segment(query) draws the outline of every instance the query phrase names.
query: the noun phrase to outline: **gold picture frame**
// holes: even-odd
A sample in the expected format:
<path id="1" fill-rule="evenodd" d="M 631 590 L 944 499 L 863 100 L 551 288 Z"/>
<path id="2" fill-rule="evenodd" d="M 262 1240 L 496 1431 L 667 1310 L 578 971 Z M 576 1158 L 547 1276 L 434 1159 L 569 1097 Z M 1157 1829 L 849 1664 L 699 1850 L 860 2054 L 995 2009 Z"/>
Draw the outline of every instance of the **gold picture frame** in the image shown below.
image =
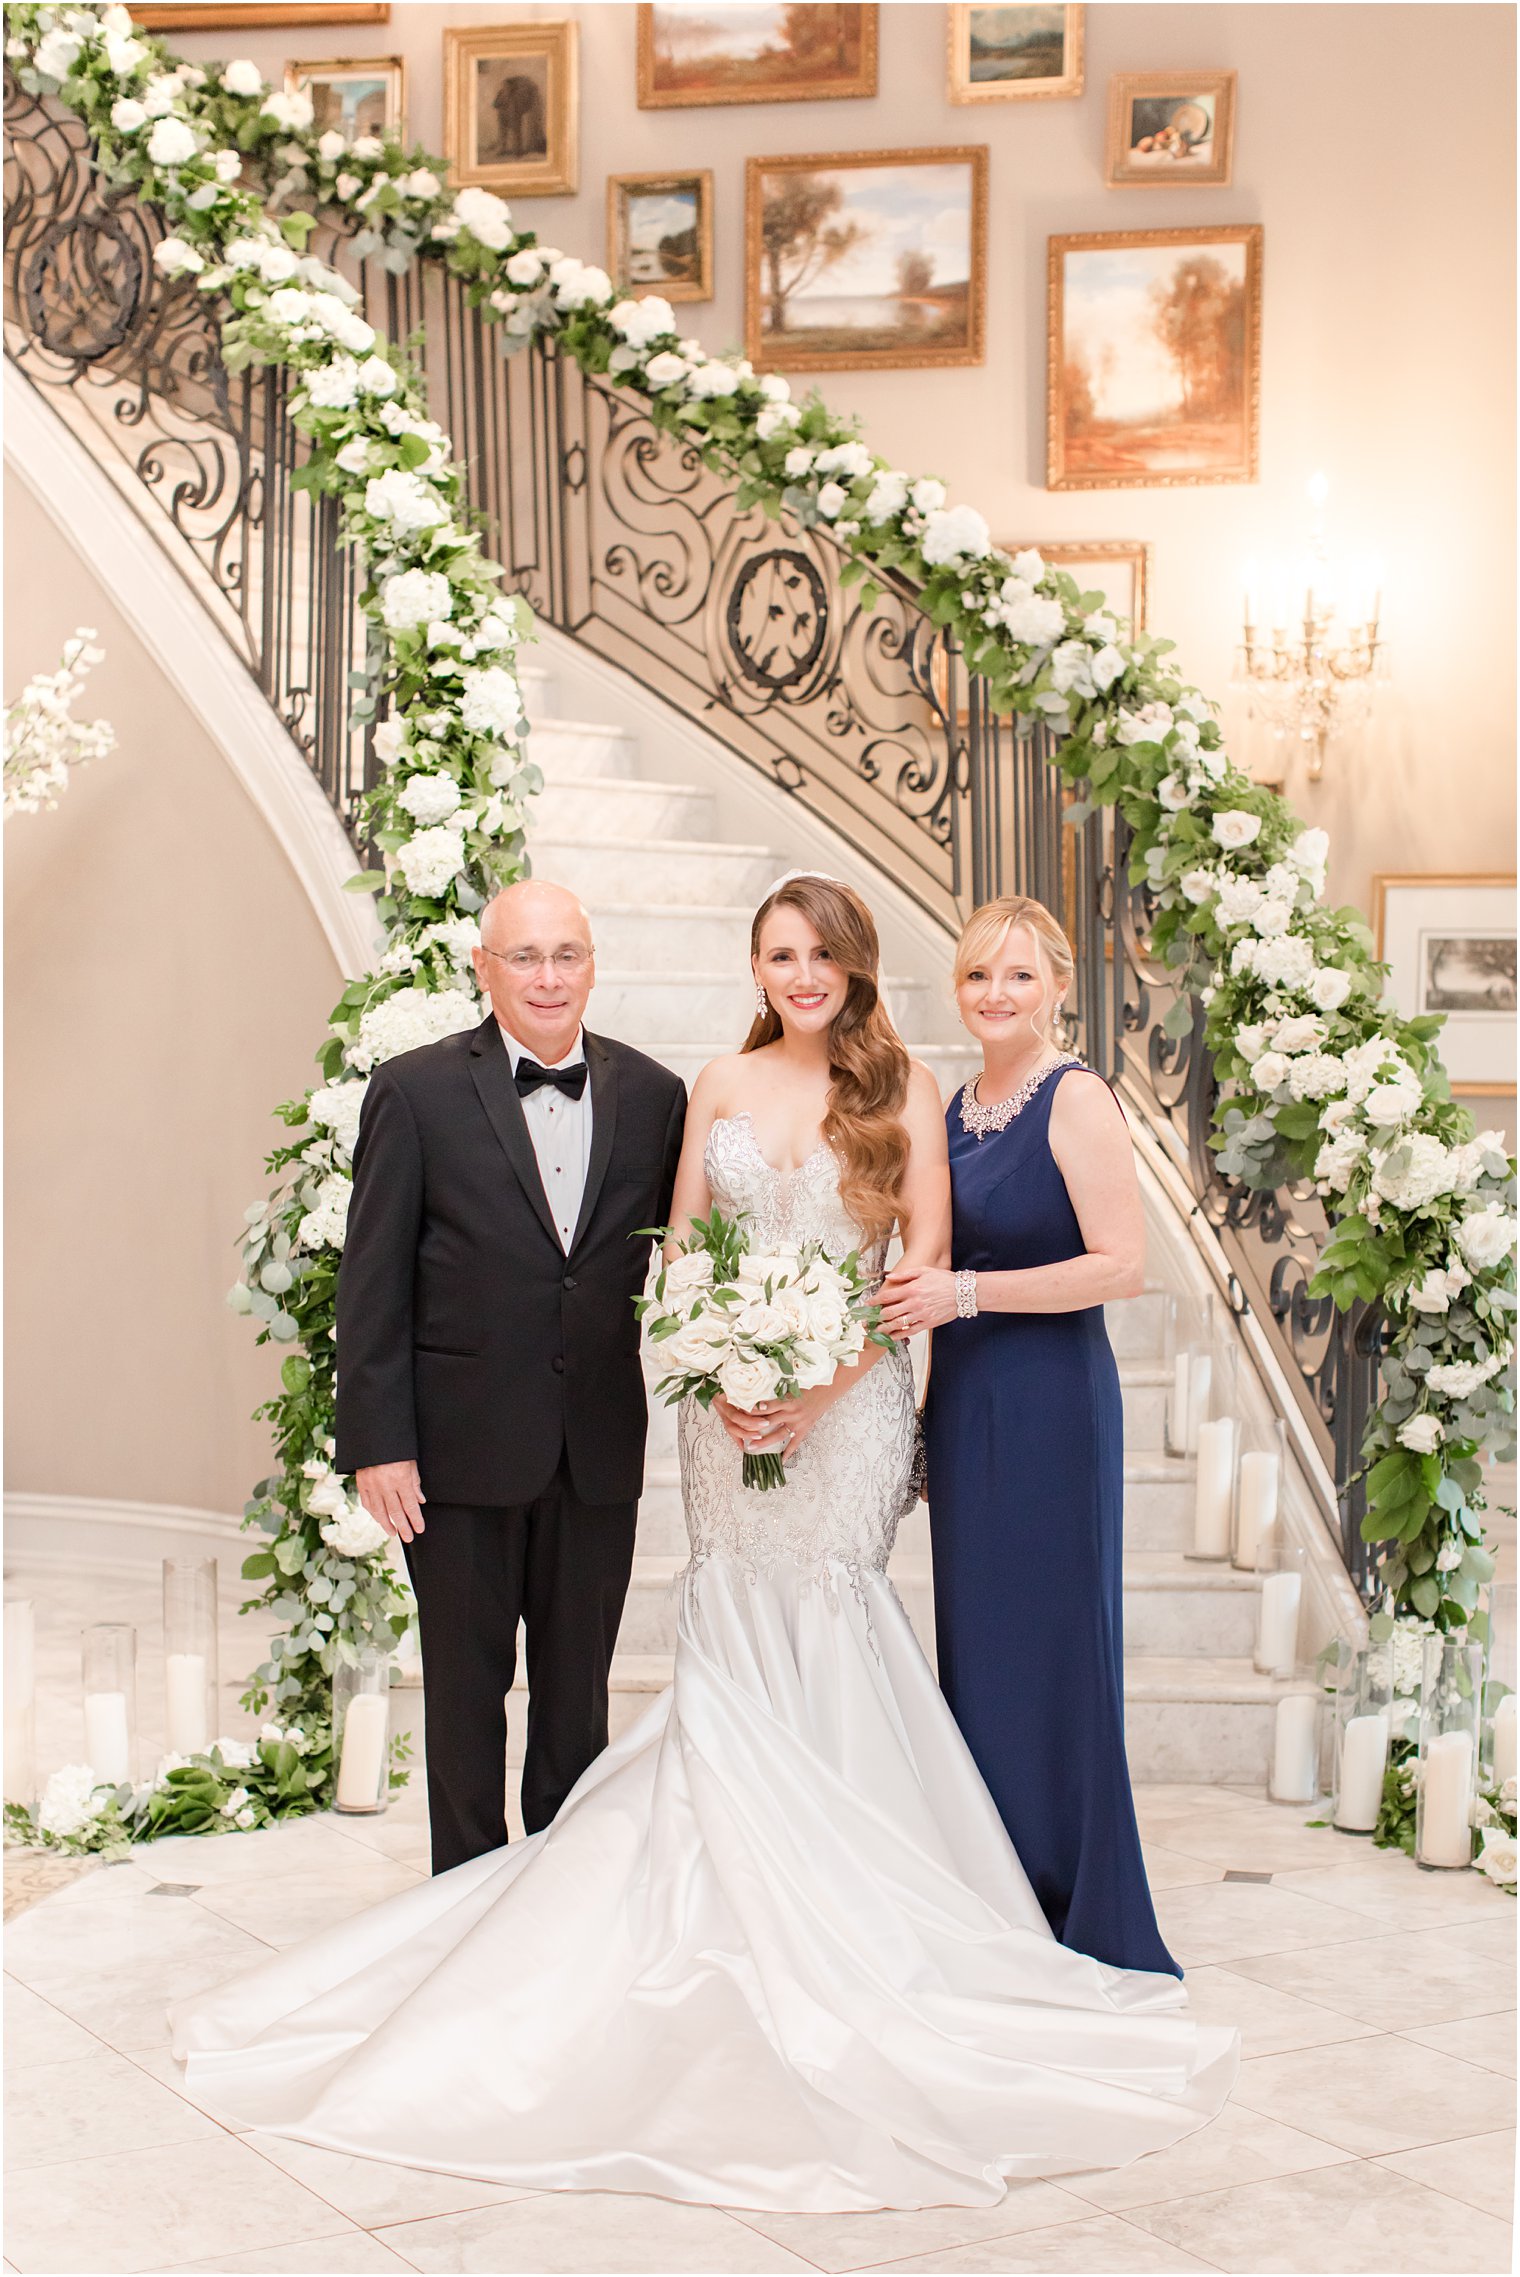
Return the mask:
<path id="1" fill-rule="evenodd" d="M 406 107 L 406 62 L 401 56 L 379 56 L 371 58 L 349 58 L 326 61 L 288 60 L 285 66 L 285 85 L 288 92 L 305 91 L 314 104 L 313 131 L 319 134 L 334 128 L 352 139 L 389 130 L 404 134 Z M 321 87 L 346 89 L 353 101 L 340 101 L 335 112 L 331 103 L 325 106 L 317 91 Z M 374 107 L 369 90 L 377 86 L 381 89 L 379 118 L 367 115 Z"/>
<path id="2" fill-rule="evenodd" d="M 749 158 L 746 169 L 746 354 L 758 370 L 795 372 L 962 366 L 984 361 L 987 251 L 988 151 L 985 145 Z M 911 176 L 926 222 L 941 228 L 948 200 L 958 200 L 965 213 L 965 248 L 897 249 L 894 278 L 872 261 L 871 243 L 890 213 L 892 236 L 900 233 L 905 207 L 884 177 Z M 789 245 L 776 226 L 787 212 L 773 186 L 786 177 L 806 177 L 812 186 L 791 201 L 796 225 Z M 831 243 L 821 264 L 815 255 L 827 222 Z M 826 278 L 835 285 L 833 293 L 808 291 Z M 791 251 L 794 271 L 786 281 L 783 266 Z M 965 263 L 965 277 L 941 272 Z"/>
<path id="3" fill-rule="evenodd" d="M 445 150 L 457 185 L 479 185 L 512 197 L 574 193 L 578 179 L 578 24 L 562 20 L 451 28 L 444 30 L 445 98 Z M 491 66 L 518 66 L 493 72 Z"/>
<path id="4" fill-rule="evenodd" d="M 1047 397 L 1047 486 L 1050 490 L 1179 486 L 1255 482 L 1258 472 L 1263 234 L 1260 223 L 1212 227 L 1064 234 L 1048 239 Z M 1158 339 L 1174 361 L 1175 398 L 1122 415 L 1125 379 L 1131 373 L 1154 375 Z M 1168 293 L 1190 312 L 1188 328 L 1169 323 Z M 1200 330 L 1197 310 L 1203 291 L 1214 301 L 1212 323 Z"/>
<path id="5" fill-rule="evenodd" d="M 713 293 L 713 172 L 707 168 L 610 175 L 607 182 L 607 269 L 619 294 L 638 296 L 654 293 L 673 303 L 711 300 Z M 665 233 L 650 241 L 657 229 Z"/>
<path id="6" fill-rule="evenodd" d="M 391 0 L 327 0 L 327 4 L 259 4 L 259 0 L 228 0 L 226 5 L 134 5 L 129 9 L 135 24 L 148 31 L 235 30 L 344 23 L 389 23 Z"/>
<path id="7" fill-rule="evenodd" d="M 1237 72 L 1225 70 L 1206 72 L 1156 72 L 1116 74 L 1110 78 L 1104 178 L 1109 188 L 1229 186 L 1232 174 Z"/>
<path id="8" fill-rule="evenodd" d="M 947 36 L 948 47 L 947 96 L 952 103 L 1077 98 L 1084 92 L 1085 9 L 1081 4 L 996 7 L 953 4 L 948 9 Z M 982 40 L 983 64 L 980 75 L 974 47 L 980 19 L 998 19 L 1005 36 L 999 45 Z M 1021 53 L 1023 64 L 1054 64 L 1056 68 L 1031 71 L 1013 67 Z M 1001 74 L 994 66 L 1001 52 L 1007 66 Z M 1027 19 L 1027 26 L 1015 26 L 1013 19 Z M 1052 19 L 1060 18 L 1059 33 Z"/>
<path id="9" fill-rule="evenodd" d="M 1013 554 L 1032 546 L 1050 566 L 1072 570 L 1081 589 L 1095 584 L 1105 593 L 1104 605 L 1114 614 L 1129 618 L 1134 633 L 1146 631 L 1152 546 L 1146 541 L 1059 540 L 1047 542 L 1027 539 L 1014 542 L 998 541 L 1001 550 Z M 1130 574 L 1130 608 L 1121 609 L 1103 581 L 1091 576 L 1092 569 L 1109 562 L 1126 566 Z"/>
<path id="10" fill-rule="evenodd" d="M 1397 1010 L 1406 1017 L 1442 1011 L 1447 1021 L 1436 1043 L 1454 1092 L 1479 1097 L 1512 1097 L 1516 1089 L 1515 875 L 1511 873 L 1384 873 L 1372 877 L 1375 955 L 1389 967 L 1389 990 Z"/>
<path id="11" fill-rule="evenodd" d="M 688 107 L 874 97 L 878 90 L 878 6 L 875 0 L 813 0 L 803 15 L 778 5 L 771 10 L 787 46 L 746 55 L 717 53 L 683 62 L 661 46 L 659 17 L 689 16 L 698 25 L 721 24 L 724 11 L 707 6 L 661 6 L 640 0 L 637 10 L 637 101 L 640 108 Z M 797 25 L 807 26 L 811 47 L 799 53 L 793 44 Z M 831 67 L 827 51 L 829 31 L 833 31 L 835 52 Z M 744 11 L 751 19 L 761 12 L 752 6 Z"/>

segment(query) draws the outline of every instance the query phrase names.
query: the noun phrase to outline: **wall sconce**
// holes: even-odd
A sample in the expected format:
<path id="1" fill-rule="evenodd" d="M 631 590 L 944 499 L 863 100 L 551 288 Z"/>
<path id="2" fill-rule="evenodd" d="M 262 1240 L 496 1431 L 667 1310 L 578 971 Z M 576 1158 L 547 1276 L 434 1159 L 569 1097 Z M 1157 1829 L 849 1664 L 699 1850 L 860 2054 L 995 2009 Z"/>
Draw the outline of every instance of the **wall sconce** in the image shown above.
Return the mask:
<path id="1" fill-rule="evenodd" d="M 1267 720 L 1279 737 L 1294 736 L 1306 749 L 1310 781 L 1321 779 L 1329 736 L 1362 726 L 1370 712 L 1373 688 L 1388 678 L 1385 648 L 1379 636 L 1382 599 L 1380 563 L 1333 566 L 1326 547 L 1324 511 L 1329 484 L 1321 472 L 1307 484 L 1311 513 L 1308 551 L 1297 566 L 1261 576 L 1255 563 L 1247 564 L 1244 577 L 1243 635 L 1232 679 L 1247 695 L 1249 716 Z"/>

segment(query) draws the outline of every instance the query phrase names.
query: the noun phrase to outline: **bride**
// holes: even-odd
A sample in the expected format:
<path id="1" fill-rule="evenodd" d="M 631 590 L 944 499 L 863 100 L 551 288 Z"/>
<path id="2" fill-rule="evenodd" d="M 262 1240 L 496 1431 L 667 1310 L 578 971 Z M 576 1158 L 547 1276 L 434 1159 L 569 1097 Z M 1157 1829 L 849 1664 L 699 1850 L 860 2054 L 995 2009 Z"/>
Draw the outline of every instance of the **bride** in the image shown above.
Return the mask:
<path id="1" fill-rule="evenodd" d="M 608 2189 L 765 2210 L 832 2211 L 997 2203 L 1007 2180 L 1119 2165 L 1173 2142 L 1217 2113 L 1235 2076 L 1236 2036 L 1191 2024 L 1175 1977 L 1114 1969 L 1056 1942 L 885 1574 L 898 1521 L 913 1499 L 913 1383 L 906 1349 L 871 1347 L 831 1384 L 752 1412 L 684 1403 L 679 1448 L 692 1559 L 682 1578 L 673 1685 L 592 1764 L 546 1831 L 458 1866 L 279 1956 L 247 1978 L 177 2008 L 174 2041 L 200 2097 L 231 2120 L 340 2151 L 536 2189 Z M 858 1247 L 877 1276 L 895 1223 L 909 1264 L 940 1264 L 949 1253 L 945 1125 L 933 1076 L 909 1060 L 878 999 L 876 930 L 862 901 L 842 882 L 802 873 L 773 888 L 753 920 L 758 1015 L 742 1050 L 707 1067 L 693 1090 L 676 1193 L 677 1231 L 712 1205 L 747 1218 L 759 1243 L 819 1241 L 834 1255 Z M 761 1494 L 740 1486 L 741 1447 L 783 1451 L 787 1485 Z"/>

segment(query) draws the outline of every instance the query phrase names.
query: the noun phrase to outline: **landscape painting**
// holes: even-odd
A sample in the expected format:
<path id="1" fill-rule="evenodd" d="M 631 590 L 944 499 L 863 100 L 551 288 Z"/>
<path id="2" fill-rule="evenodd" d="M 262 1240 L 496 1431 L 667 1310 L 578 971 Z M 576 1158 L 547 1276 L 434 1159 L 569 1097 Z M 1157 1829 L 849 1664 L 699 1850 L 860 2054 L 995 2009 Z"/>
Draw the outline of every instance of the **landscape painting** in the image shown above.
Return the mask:
<path id="1" fill-rule="evenodd" d="M 1259 224 L 1220 228 L 1057 236 L 1049 241 L 1047 486 L 1053 490 L 1255 481 L 1257 470 L 1262 234 Z"/>
<path id="2" fill-rule="evenodd" d="M 830 370 L 974 364 L 983 360 L 987 157 L 985 145 L 962 148 L 749 160 L 747 181 L 747 353 L 758 367 L 775 370 Z"/>
<path id="3" fill-rule="evenodd" d="M 705 170 L 687 174 L 655 173 L 612 176 L 608 184 L 608 269 L 620 293 L 657 293 L 671 302 L 704 300 L 712 297 L 712 173 Z"/>
<path id="4" fill-rule="evenodd" d="M 1236 73 L 1218 72 L 1206 74 L 1148 73 L 1115 75 L 1110 84 L 1106 181 L 1109 187 L 1227 185 L 1231 178 Z"/>
<path id="5" fill-rule="evenodd" d="M 1079 5 L 1038 5 L 1010 6 L 953 5 L 949 10 L 949 100 L 960 103 L 1052 97 L 1077 97 L 1084 91 L 1084 9 Z"/>
<path id="6" fill-rule="evenodd" d="M 387 129 L 403 129 L 405 69 L 403 58 L 379 57 L 360 61 L 309 62 L 297 61 L 286 64 L 286 89 L 305 92 L 313 102 L 313 132 L 339 131 L 350 140 L 367 135 L 379 136 Z"/>
<path id="7" fill-rule="evenodd" d="M 836 0 L 801 0 L 801 4 L 764 4 L 764 0 L 687 0 L 673 4 L 643 2 L 638 8 L 638 102 L 645 108 L 866 97 L 877 93 L 877 5 L 836 4 Z"/>

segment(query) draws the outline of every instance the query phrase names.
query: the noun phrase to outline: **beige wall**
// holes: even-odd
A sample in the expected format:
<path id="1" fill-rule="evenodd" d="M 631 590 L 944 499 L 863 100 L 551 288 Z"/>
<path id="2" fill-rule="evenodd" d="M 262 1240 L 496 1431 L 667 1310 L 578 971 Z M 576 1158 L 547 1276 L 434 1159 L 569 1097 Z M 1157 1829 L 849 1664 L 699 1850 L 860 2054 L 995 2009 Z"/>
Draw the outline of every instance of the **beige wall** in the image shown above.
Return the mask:
<path id="1" fill-rule="evenodd" d="M 239 1269 L 234 1240 L 246 1205 L 264 1190 L 263 1157 L 282 1135 L 270 1109 L 312 1080 L 312 1056 L 341 983 L 324 937 L 277 843 L 217 751 L 29 490 L 8 478 L 5 690 L 55 665 L 62 642 L 80 623 L 95 627 L 107 659 L 91 676 L 81 711 L 113 722 L 119 749 L 81 772 L 57 808 L 6 825 L 6 1488 L 237 1511 L 269 1466 L 267 1431 L 250 1414 L 275 1385 L 273 1361 L 222 1302 Z"/>
<path id="2" fill-rule="evenodd" d="M 951 105 L 945 98 L 945 7 L 911 0 L 882 8 L 880 94 L 872 100 L 640 112 L 636 103 L 633 5 L 393 6 L 388 25 L 247 32 L 237 44 L 274 74 L 287 56 L 401 52 L 408 60 L 412 130 L 433 149 L 442 145 L 442 35 L 447 25 L 577 17 L 582 27 L 581 191 L 573 198 L 518 200 L 518 218 L 582 258 L 604 258 L 606 175 L 667 165 L 715 170 L 717 299 L 679 312 L 712 350 L 741 340 L 745 157 L 983 141 L 991 148 L 987 363 L 960 371 L 830 374 L 823 391 L 838 408 L 862 413 L 871 442 L 901 465 L 942 476 L 1006 538 L 1141 537 L 1155 546 L 1151 628 L 1177 640 L 1187 670 L 1221 698 L 1228 682 L 1243 562 L 1301 549 L 1308 475 L 1331 476 L 1331 540 L 1387 562 L 1385 620 L 1396 679 L 1382 720 L 1359 753 L 1335 757 L 1324 785 L 1287 784 L 1301 812 L 1334 832 L 1333 893 L 1367 905 L 1374 872 L 1508 867 L 1513 839 L 1513 8 L 1463 4 L 1089 6 L 1086 93 L 1080 100 Z M 1047 494 L 1043 487 L 1046 236 L 1055 232 L 1215 223 L 1259 220 L 1265 229 L 1261 475 L 1258 485 Z M 1239 105 L 1234 186 L 1225 189 L 1107 191 L 1101 182 L 1107 89 L 1113 71 L 1187 66 L 1237 69 Z M 199 57 L 230 54 L 230 34 L 195 34 L 180 43 Z"/>

